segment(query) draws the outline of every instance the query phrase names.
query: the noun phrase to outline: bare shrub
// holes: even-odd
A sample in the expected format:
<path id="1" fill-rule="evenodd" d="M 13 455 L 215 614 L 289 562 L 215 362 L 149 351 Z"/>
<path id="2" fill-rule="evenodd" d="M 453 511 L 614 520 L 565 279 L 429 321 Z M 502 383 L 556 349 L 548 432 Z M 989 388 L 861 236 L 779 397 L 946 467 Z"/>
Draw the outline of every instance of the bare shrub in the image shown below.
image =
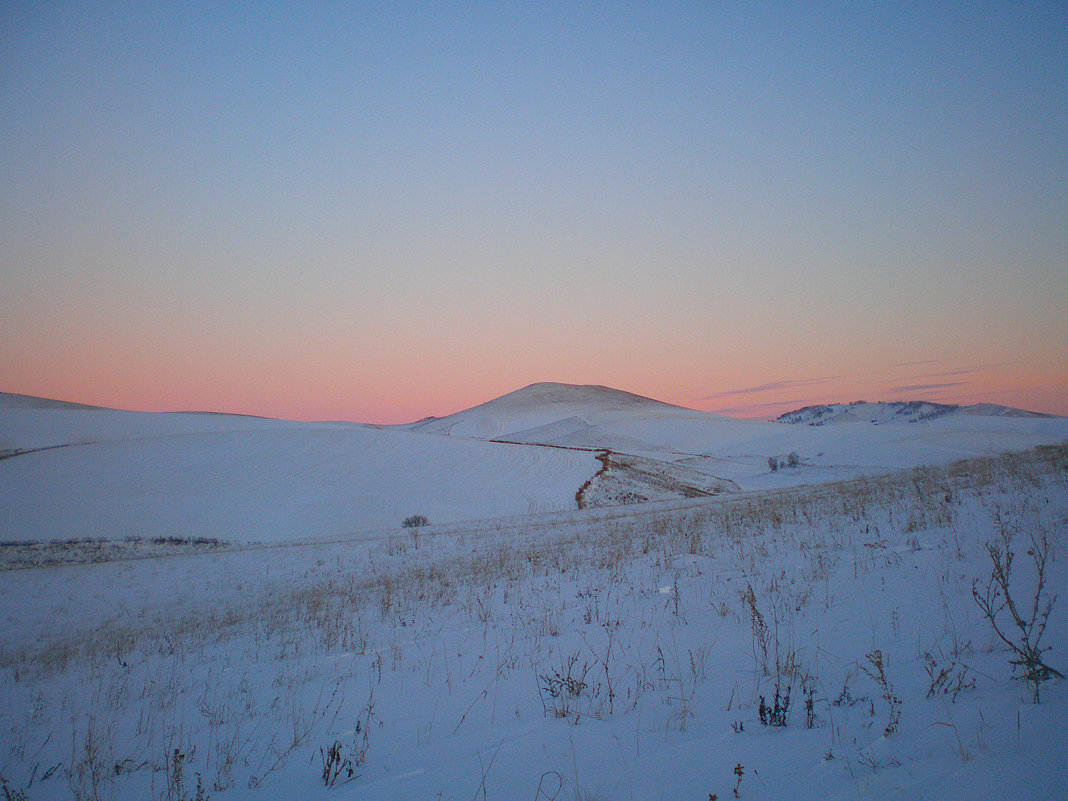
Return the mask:
<path id="1" fill-rule="evenodd" d="M 72 760 L 66 769 L 69 789 L 76 799 L 91 799 L 95 801 L 113 796 L 113 766 L 115 762 L 113 748 L 114 720 L 104 724 L 98 723 L 94 715 L 89 715 L 84 730 L 79 732 L 76 720 L 72 743 Z"/>
<path id="2" fill-rule="evenodd" d="M 334 786 L 338 779 L 344 773 L 346 782 L 355 777 L 355 758 L 339 740 L 335 740 L 327 749 L 319 748 L 322 769 L 321 776 L 325 786 L 330 787 Z"/>
<path id="3" fill-rule="evenodd" d="M 770 638 L 770 633 L 763 615 L 757 606 L 755 594 L 750 583 L 743 595 L 742 600 L 749 609 L 752 634 L 753 659 L 761 668 L 766 676 L 768 672 L 768 649 Z"/>
<path id="4" fill-rule="evenodd" d="M 579 655 L 575 653 L 570 656 L 564 666 L 539 675 L 539 690 L 550 698 L 545 708 L 555 717 L 569 719 L 578 717 L 575 707 L 575 702 L 587 694 L 589 686 L 586 679 L 590 666 L 586 661 L 578 668 Z"/>
<path id="5" fill-rule="evenodd" d="M 1050 537 L 1044 532 L 1039 536 L 1032 532 L 1029 538 L 1030 548 L 1026 551 L 1034 566 L 1036 585 L 1028 608 L 1021 611 L 1011 593 L 1011 572 L 1015 554 L 1009 549 L 1007 541 L 1004 548 L 994 543 L 988 543 L 987 548 L 991 561 L 991 573 L 984 588 L 980 588 L 978 579 L 973 580 L 972 589 L 973 597 L 997 635 L 1011 650 L 1016 657 L 1009 660 L 1013 666 L 1022 668 L 1025 681 L 1032 690 L 1034 704 L 1040 703 L 1040 684 L 1053 677 L 1064 678 L 1062 673 L 1043 662 L 1042 654 L 1050 648 L 1041 648 L 1041 641 L 1057 596 L 1047 597 L 1045 590 L 1047 577 L 1046 571 L 1051 545 Z M 1008 612 L 1008 623 L 999 617 L 1004 610 Z M 1013 625 L 1018 631 L 1017 637 L 1012 636 Z"/>
<path id="6" fill-rule="evenodd" d="M 884 661 L 881 649 L 876 649 L 866 656 L 869 666 L 861 666 L 862 671 L 877 684 L 881 690 L 884 700 L 888 703 L 889 719 L 883 733 L 888 736 L 894 734 L 897 730 L 900 722 L 901 712 L 901 700 L 896 694 L 893 686 L 886 674 Z"/>
<path id="7" fill-rule="evenodd" d="M 184 764 L 188 756 L 178 748 L 174 748 L 165 768 L 167 782 L 166 801 L 208 801 L 209 797 L 204 788 L 200 773 L 196 774 L 196 786 L 193 797 L 187 796 L 185 791 L 184 770 Z"/>
<path id="8" fill-rule="evenodd" d="M 924 652 L 925 669 L 929 678 L 929 687 L 926 697 L 930 698 L 934 694 L 950 695 L 953 702 L 964 689 L 974 689 L 976 685 L 976 679 L 969 676 L 969 667 L 952 661 L 945 665 L 940 663 L 930 652 Z"/>
<path id="9" fill-rule="evenodd" d="M 0 774 L 0 791 L 3 795 L 3 801 L 29 801 L 29 797 L 25 791 L 12 785 L 8 782 L 7 778 Z"/>
<path id="10" fill-rule="evenodd" d="M 765 726 L 784 727 L 788 726 L 791 700 L 791 687 L 787 686 L 784 692 L 780 690 L 780 685 L 776 682 L 773 706 L 768 704 L 764 696 L 760 695 L 760 702 L 758 711 L 761 724 Z"/>

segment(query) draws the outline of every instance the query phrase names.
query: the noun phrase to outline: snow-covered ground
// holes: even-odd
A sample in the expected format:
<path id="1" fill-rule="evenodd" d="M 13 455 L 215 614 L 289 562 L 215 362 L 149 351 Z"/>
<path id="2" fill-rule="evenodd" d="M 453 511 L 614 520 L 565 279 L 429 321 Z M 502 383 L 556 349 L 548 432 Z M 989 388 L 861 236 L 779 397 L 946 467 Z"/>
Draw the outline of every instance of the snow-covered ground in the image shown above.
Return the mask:
<path id="1" fill-rule="evenodd" d="M 32 540 L 102 538 L 208 537 L 234 542 L 273 542 L 330 538 L 397 527 L 406 516 L 422 514 L 435 524 L 575 508 L 575 491 L 600 467 L 592 452 L 519 447 L 495 443 L 420 435 L 401 430 L 342 423 L 313 424 L 209 414 L 143 414 L 127 412 L 21 408 L 0 410 L 0 452 L 30 451 L 0 461 L 0 540 Z"/>
<path id="2" fill-rule="evenodd" d="M 1068 782 L 1068 687 L 1059 679 L 1042 682 L 1039 705 L 973 598 L 992 573 L 988 542 L 1015 552 L 1010 591 L 1026 611 L 1036 593 L 1034 555 L 1050 544 L 1042 599 L 1068 590 L 1063 533 L 1068 525 L 1068 432 L 1062 420 L 948 414 L 921 423 L 808 425 L 741 423 L 599 388 L 538 385 L 461 414 L 399 428 L 297 423 L 217 415 L 154 415 L 0 402 L 0 451 L 15 454 L 0 460 L 0 541 L 111 538 L 108 543 L 3 546 L 0 550 L 76 551 L 74 563 L 0 571 L 0 774 L 7 799 L 196 799 L 227 799 L 359 799 L 1055 798 Z M 612 470 L 650 491 L 649 502 L 579 509 L 579 489 L 611 499 Z M 1048 665 L 1068 671 L 1068 609 L 1054 605 L 1042 643 Z M 410 513 L 425 513 L 435 525 L 404 530 L 399 522 Z"/>

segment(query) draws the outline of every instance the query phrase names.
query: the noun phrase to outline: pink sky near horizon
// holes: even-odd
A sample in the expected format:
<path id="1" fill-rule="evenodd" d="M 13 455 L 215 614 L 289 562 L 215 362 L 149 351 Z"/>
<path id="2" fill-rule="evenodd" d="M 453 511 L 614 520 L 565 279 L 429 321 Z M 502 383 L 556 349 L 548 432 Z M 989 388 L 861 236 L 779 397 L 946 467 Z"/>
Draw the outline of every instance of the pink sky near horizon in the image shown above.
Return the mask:
<path id="1" fill-rule="evenodd" d="M 403 361 L 390 371 L 398 380 L 382 384 L 360 378 L 361 371 L 325 357 L 295 354 L 298 364 L 279 370 L 268 355 L 231 362 L 211 358 L 198 362 L 187 354 L 176 352 L 136 360 L 125 352 L 110 360 L 72 354 L 63 370 L 26 369 L 7 374 L 0 390 L 135 411 L 217 411 L 306 421 L 337 420 L 379 424 L 407 423 L 428 416 L 442 416 L 471 407 L 538 381 L 604 385 L 682 406 L 745 419 L 769 419 L 802 406 L 832 402 L 914 400 L 967 404 L 991 403 L 1068 416 L 1068 387 L 1063 374 L 1044 374 L 1028 362 L 968 363 L 947 358 L 907 364 L 853 365 L 853 371 L 832 373 L 841 363 L 827 365 L 828 371 L 810 376 L 767 381 L 760 379 L 777 375 L 752 369 L 732 373 L 726 359 L 707 373 L 682 373 L 676 363 L 642 371 L 625 363 L 597 368 L 580 365 L 539 365 L 529 370 L 518 362 L 511 369 L 486 371 L 439 368 Z"/>

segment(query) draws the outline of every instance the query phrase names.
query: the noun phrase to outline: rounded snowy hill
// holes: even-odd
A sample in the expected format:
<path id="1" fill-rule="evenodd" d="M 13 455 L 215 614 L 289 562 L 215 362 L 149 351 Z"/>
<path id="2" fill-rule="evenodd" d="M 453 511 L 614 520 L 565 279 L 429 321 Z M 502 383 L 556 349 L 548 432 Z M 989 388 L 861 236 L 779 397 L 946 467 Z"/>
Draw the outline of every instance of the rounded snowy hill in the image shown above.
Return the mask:
<path id="1" fill-rule="evenodd" d="M 657 419 L 687 417 L 709 418 L 708 413 L 694 411 L 638 395 L 598 385 L 573 385 L 549 382 L 533 384 L 458 413 L 413 424 L 409 430 L 483 439 L 506 439 L 519 442 L 534 432 L 540 432 L 544 437 L 534 437 L 533 441 L 542 442 L 580 427 L 638 419 Z"/>

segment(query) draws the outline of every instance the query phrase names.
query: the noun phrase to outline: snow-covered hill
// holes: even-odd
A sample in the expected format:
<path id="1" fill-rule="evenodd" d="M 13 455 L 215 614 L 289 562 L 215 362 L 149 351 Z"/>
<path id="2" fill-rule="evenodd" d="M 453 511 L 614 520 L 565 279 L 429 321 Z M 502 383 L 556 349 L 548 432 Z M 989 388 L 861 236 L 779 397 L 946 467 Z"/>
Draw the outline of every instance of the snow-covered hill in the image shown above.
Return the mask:
<path id="1" fill-rule="evenodd" d="M 393 528 L 409 514 L 424 514 L 434 524 L 572 510 L 580 498 L 585 506 L 680 500 L 732 491 L 815 483 L 1068 440 L 1068 419 L 984 414 L 973 411 L 932 414 L 941 407 L 866 405 L 863 412 L 891 419 L 922 418 L 922 426 L 793 426 L 730 419 L 603 387 L 537 383 L 457 414 L 405 426 L 382 427 L 345 423 L 304 423 L 225 414 L 124 412 L 0 394 L 0 541 L 141 537 L 207 537 L 230 541 L 275 542 L 338 537 Z M 791 452 L 797 467 L 771 471 L 768 458 L 787 464 Z"/>
<path id="2" fill-rule="evenodd" d="M 785 413 L 777 418 L 776 422 L 816 426 L 844 423 L 894 424 L 923 422 L 949 416 L 974 416 L 1007 418 L 1049 418 L 1053 416 L 994 404 L 978 404 L 966 406 L 919 401 L 895 402 L 869 402 L 859 401 L 854 403 L 809 406 Z"/>
<path id="3" fill-rule="evenodd" d="M 704 414 L 634 394 L 598 385 L 578 385 L 544 382 L 530 385 L 469 409 L 441 418 L 434 418 L 411 425 L 412 430 L 457 436 L 516 441 L 530 440 L 532 433 L 542 429 L 546 439 L 566 437 L 568 432 L 604 423 L 635 419 L 699 416 Z M 546 441 L 535 436 L 534 441 Z"/>
<path id="4" fill-rule="evenodd" d="M 739 420 L 681 407 L 603 387 L 535 384 L 455 415 L 414 424 L 410 429 L 452 436 L 603 450 L 669 463 L 677 476 L 680 470 L 693 471 L 688 484 L 696 487 L 709 477 L 729 481 L 744 489 L 816 482 L 1031 447 L 1068 439 L 1068 420 L 995 407 L 946 407 L 935 404 L 856 404 L 821 407 L 796 412 L 798 422 L 831 419 L 893 420 L 922 419 L 925 425 L 848 427 L 794 426 Z M 798 469 L 770 472 L 768 458 L 785 461 L 790 453 L 798 454 Z"/>

